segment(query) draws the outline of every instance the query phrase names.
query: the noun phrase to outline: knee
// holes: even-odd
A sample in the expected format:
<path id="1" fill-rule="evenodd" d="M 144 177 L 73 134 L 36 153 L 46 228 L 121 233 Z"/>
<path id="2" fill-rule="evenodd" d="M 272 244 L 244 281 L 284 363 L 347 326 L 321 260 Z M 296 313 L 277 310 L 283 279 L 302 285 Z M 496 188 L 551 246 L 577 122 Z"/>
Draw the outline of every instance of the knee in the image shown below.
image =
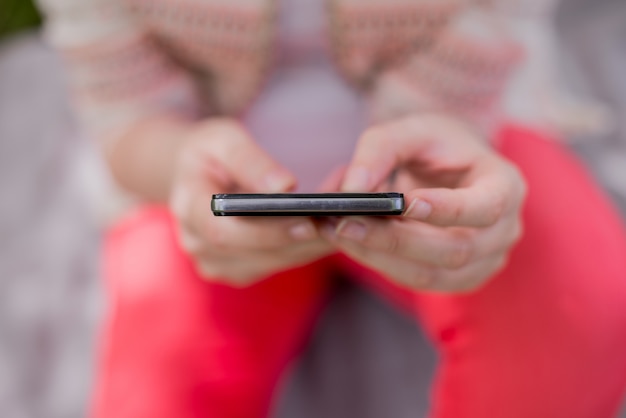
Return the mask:
<path id="1" fill-rule="evenodd" d="M 194 273 L 188 258 L 177 244 L 173 218 L 166 209 L 153 207 L 140 210 L 118 224 L 109 231 L 105 239 L 102 263 L 104 279 L 109 296 L 115 304 L 141 309 L 148 309 L 153 312 L 165 309 L 167 305 L 175 303 L 193 291 L 193 287 L 201 283 Z"/>

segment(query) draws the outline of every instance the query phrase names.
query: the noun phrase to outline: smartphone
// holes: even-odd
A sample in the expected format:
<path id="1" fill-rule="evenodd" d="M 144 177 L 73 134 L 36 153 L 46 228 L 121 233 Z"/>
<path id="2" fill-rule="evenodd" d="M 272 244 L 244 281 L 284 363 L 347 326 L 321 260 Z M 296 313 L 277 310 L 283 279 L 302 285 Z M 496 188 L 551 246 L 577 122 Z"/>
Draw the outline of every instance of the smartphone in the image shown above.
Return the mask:
<path id="1" fill-rule="evenodd" d="M 279 193 L 281 194 L 213 194 L 211 206 L 214 216 L 331 216 L 364 215 L 378 216 L 401 215 L 404 210 L 404 199 L 402 193 L 333 193 L 299 194 Z"/>

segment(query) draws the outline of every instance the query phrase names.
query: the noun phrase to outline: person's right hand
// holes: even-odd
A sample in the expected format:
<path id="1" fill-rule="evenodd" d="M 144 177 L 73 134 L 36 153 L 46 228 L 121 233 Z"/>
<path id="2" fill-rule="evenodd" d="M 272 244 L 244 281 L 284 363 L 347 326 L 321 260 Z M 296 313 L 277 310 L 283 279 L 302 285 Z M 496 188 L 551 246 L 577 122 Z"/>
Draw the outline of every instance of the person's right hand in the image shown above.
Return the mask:
<path id="1" fill-rule="evenodd" d="M 292 267 L 303 265 L 329 254 L 332 250 L 331 246 L 318 236 L 317 230 L 311 219 L 306 217 L 217 217 L 212 214 L 210 206 L 212 193 L 273 193 L 288 192 L 294 188 L 296 181 L 292 174 L 275 162 L 253 142 L 249 135 L 236 121 L 228 119 L 212 119 L 200 123 L 190 130 L 180 152 L 171 192 L 170 205 L 178 222 L 179 238 L 182 246 L 192 257 L 199 273 L 206 279 L 224 282 L 236 286 L 249 285 L 273 273 Z"/>

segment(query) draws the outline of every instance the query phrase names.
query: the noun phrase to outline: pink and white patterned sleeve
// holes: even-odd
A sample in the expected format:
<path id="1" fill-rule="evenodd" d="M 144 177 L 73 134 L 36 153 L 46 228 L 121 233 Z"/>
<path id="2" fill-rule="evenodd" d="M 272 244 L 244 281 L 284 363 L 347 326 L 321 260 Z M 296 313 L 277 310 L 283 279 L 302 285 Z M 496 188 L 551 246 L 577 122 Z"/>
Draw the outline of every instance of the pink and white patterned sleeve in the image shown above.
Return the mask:
<path id="1" fill-rule="evenodd" d="M 88 133 L 103 141 L 105 149 L 113 146 L 114 139 L 136 121 L 148 116 L 161 113 L 172 113 L 191 118 L 198 117 L 200 110 L 200 104 L 191 76 L 167 56 L 158 45 L 133 18 L 123 0 L 38 0 L 47 17 L 45 33 L 49 42 L 61 52 L 68 69 L 69 84 L 79 116 Z"/>

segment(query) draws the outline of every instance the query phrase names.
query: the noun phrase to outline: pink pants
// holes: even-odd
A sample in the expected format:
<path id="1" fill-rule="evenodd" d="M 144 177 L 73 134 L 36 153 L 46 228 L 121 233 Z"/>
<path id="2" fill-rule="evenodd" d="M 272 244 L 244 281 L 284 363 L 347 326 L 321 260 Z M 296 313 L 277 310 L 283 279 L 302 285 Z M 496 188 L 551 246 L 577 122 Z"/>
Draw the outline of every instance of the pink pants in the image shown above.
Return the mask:
<path id="1" fill-rule="evenodd" d="M 529 196 L 524 210 L 525 236 L 512 254 L 508 267 L 481 290 L 468 295 L 441 295 L 406 291 L 340 255 L 276 275 L 244 290 L 199 280 L 188 258 L 176 244 L 172 217 L 164 208 L 145 208 L 122 222 L 107 235 L 104 264 L 111 307 L 105 322 L 92 416 L 103 418 L 267 417 L 275 384 L 288 363 L 300 352 L 326 299 L 332 269 L 342 269 L 377 290 L 415 317 L 439 350 L 440 362 L 433 391 L 433 418 L 601 418 L 614 416 L 626 385 L 626 243 L 619 218 L 582 169 L 557 143 L 543 140 L 533 133 L 511 126 L 501 134 L 500 151 L 520 167 L 529 183 Z"/>

